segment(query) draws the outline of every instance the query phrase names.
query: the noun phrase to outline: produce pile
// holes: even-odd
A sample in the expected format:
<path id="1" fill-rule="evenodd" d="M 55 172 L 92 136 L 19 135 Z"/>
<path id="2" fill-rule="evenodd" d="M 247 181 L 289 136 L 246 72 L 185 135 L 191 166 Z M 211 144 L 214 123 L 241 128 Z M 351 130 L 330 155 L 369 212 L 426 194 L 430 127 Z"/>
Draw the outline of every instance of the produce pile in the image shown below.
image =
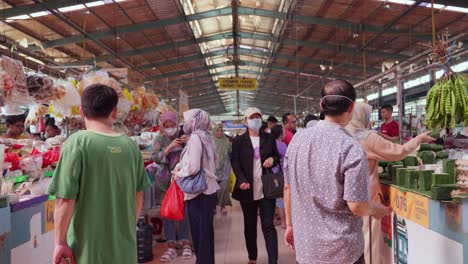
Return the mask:
<path id="1" fill-rule="evenodd" d="M 464 126 L 468 126 L 468 92 L 467 94 L 468 85 L 462 76 L 454 73 L 447 78 L 443 78 L 437 82 L 435 84 L 430 90 L 427 96 L 427 102 L 426 106 L 427 110 L 426 124 L 429 129 L 446 128 L 455 128 L 456 125 L 464 122 Z"/>

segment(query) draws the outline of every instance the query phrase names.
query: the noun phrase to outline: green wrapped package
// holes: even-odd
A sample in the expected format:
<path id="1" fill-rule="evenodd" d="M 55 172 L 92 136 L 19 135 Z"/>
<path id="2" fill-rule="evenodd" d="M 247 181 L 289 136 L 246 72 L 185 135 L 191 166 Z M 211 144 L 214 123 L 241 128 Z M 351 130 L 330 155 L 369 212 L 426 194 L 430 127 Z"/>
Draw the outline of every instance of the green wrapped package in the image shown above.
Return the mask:
<path id="1" fill-rule="evenodd" d="M 435 200 L 451 200 L 451 193 L 452 191 L 457 189 L 456 185 L 452 184 L 436 184 L 431 187 L 431 198 Z"/>
<path id="2" fill-rule="evenodd" d="M 436 162 L 436 153 L 433 151 L 422 151 L 418 153 L 418 155 L 421 159 L 423 164 L 426 165 L 431 164 L 435 164 Z"/>
<path id="3" fill-rule="evenodd" d="M 399 185 L 397 179 L 397 169 L 402 169 L 403 167 L 403 165 L 392 165 L 391 167 L 391 171 L 392 183 L 396 185 Z"/>
<path id="4" fill-rule="evenodd" d="M 418 189 L 419 171 L 411 170 L 407 170 L 406 173 L 405 178 L 405 182 L 404 187 L 410 189 Z"/>
<path id="5" fill-rule="evenodd" d="M 433 173 L 432 176 L 432 186 L 436 185 L 445 184 L 451 184 L 450 179 L 450 178 L 449 174 L 445 173 Z"/>
<path id="6" fill-rule="evenodd" d="M 396 185 L 400 186 L 401 187 L 405 187 L 406 182 L 407 174 L 408 169 L 406 168 L 396 168 L 396 173 L 395 171 L 396 179 Z"/>
<path id="7" fill-rule="evenodd" d="M 419 151 L 436 151 L 434 152 L 442 151 L 444 149 L 443 145 L 433 144 L 421 144 Z"/>
<path id="8" fill-rule="evenodd" d="M 436 158 L 439 159 L 448 159 L 449 157 L 449 153 L 445 151 L 440 151 L 436 153 Z"/>
<path id="9" fill-rule="evenodd" d="M 443 169 L 444 173 L 446 173 L 450 176 L 449 180 L 451 180 L 447 183 L 451 184 L 455 184 L 456 182 L 456 175 L 457 175 L 456 171 L 456 167 L 455 160 L 450 160 L 446 159 L 448 160 L 443 160 Z"/>
<path id="10" fill-rule="evenodd" d="M 431 170 L 424 170 L 422 171 L 418 171 L 419 178 L 418 181 L 418 186 L 419 190 L 424 191 L 431 191 L 432 181 L 432 174 L 435 172 Z"/>
<path id="11" fill-rule="evenodd" d="M 403 161 L 405 167 L 416 166 L 418 166 L 418 161 L 417 157 L 411 156 L 407 156 L 409 157 L 406 157 Z"/>

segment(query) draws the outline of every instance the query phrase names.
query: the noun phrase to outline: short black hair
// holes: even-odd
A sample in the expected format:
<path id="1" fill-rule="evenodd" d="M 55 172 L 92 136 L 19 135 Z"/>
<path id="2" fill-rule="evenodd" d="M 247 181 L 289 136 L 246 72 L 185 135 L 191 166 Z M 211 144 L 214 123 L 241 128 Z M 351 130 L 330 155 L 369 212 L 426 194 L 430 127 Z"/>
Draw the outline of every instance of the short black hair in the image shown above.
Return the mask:
<path id="1" fill-rule="evenodd" d="M 393 113 L 393 106 L 388 104 L 384 105 L 381 107 L 381 110 L 384 109 L 389 111 Z"/>
<path id="2" fill-rule="evenodd" d="M 347 112 L 350 106 L 355 102 L 357 94 L 355 89 L 352 84 L 344 80 L 334 80 L 327 83 L 321 92 L 322 100 L 322 111 L 325 116 L 337 116 Z M 331 97 L 324 97 L 329 96 Z"/>
<path id="3" fill-rule="evenodd" d="M 103 84 L 93 84 L 85 89 L 81 96 L 81 105 L 83 113 L 85 117 L 93 119 L 98 118 L 107 118 L 112 112 L 116 107 L 118 103 L 118 95 L 115 90 L 108 86 Z"/>
<path id="4" fill-rule="evenodd" d="M 278 123 L 278 119 L 273 116 L 269 116 L 267 120 L 267 122 L 269 122 Z"/>
<path id="5" fill-rule="evenodd" d="M 5 118 L 5 121 L 7 125 L 13 125 L 19 122 L 25 123 L 26 117 L 25 115 L 14 115 L 10 116 L 6 116 Z"/>
<path id="6" fill-rule="evenodd" d="M 45 122 L 45 125 L 48 126 L 56 126 L 55 123 L 55 119 L 53 117 L 49 117 Z"/>
<path id="7" fill-rule="evenodd" d="M 271 134 L 276 138 L 274 139 L 279 139 L 281 136 L 282 135 L 284 134 L 283 130 L 283 126 L 279 125 L 274 126 L 271 130 Z"/>
<path id="8" fill-rule="evenodd" d="M 294 114 L 290 113 L 286 113 L 282 116 L 282 120 L 283 124 L 286 124 L 288 121 L 288 117 Z"/>
<path id="9" fill-rule="evenodd" d="M 310 114 L 306 116 L 304 120 L 304 125 L 306 126 L 309 121 L 315 120 L 319 120 L 319 118 L 317 116 Z"/>
<path id="10" fill-rule="evenodd" d="M 260 126 L 260 131 L 264 132 L 268 127 L 268 123 L 263 121 L 262 124 L 261 128 Z"/>

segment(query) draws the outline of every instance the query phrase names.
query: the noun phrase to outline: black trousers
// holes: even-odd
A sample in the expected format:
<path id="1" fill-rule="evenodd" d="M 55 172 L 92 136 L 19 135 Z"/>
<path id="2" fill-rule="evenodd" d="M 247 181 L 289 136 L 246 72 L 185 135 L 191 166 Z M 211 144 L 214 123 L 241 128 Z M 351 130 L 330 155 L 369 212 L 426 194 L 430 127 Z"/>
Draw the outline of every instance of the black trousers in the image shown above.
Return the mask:
<path id="1" fill-rule="evenodd" d="M 215 193 L 211 195 L 202 194 L 191 200 L 187 201 L 190 225 L 194 249 L 196 257 L 196 264 L 215 264 L 214 237 L 213 212 L 216 207 L 217 199 L 217 194 Z"/>
<path id="2" fill-rule="evenodd" d="M 258 210 L 260 208 L 260 215 L 262 231 L 264 236 L 267 251 L 269 259 L 269 264 L 277 264 L 278 258 L 278 241 L 277 232 L 274 223 L 275 206 L 276 202 L 275 200 L 267 199 L 262 199 L 251 203 L 241 202 L 244 218 L 244 232 L 249 258 L 249 260 L 257 260 L 258 253 L 257 242 L 257 232 Z"/>

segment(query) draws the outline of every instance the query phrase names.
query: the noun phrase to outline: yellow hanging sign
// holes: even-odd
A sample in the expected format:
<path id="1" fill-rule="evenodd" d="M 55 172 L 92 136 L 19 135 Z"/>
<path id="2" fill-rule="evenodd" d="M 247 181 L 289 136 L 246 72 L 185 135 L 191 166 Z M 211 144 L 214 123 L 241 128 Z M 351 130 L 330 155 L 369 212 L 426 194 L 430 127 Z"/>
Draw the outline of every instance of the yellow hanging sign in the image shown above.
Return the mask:
<path id="1" fill-rule="evenodd" d="M 220 78 L 219 81 L 219 89 L 222 90 L 256 90 L 257 86 L 257 79 L 247 78 Z"/>

